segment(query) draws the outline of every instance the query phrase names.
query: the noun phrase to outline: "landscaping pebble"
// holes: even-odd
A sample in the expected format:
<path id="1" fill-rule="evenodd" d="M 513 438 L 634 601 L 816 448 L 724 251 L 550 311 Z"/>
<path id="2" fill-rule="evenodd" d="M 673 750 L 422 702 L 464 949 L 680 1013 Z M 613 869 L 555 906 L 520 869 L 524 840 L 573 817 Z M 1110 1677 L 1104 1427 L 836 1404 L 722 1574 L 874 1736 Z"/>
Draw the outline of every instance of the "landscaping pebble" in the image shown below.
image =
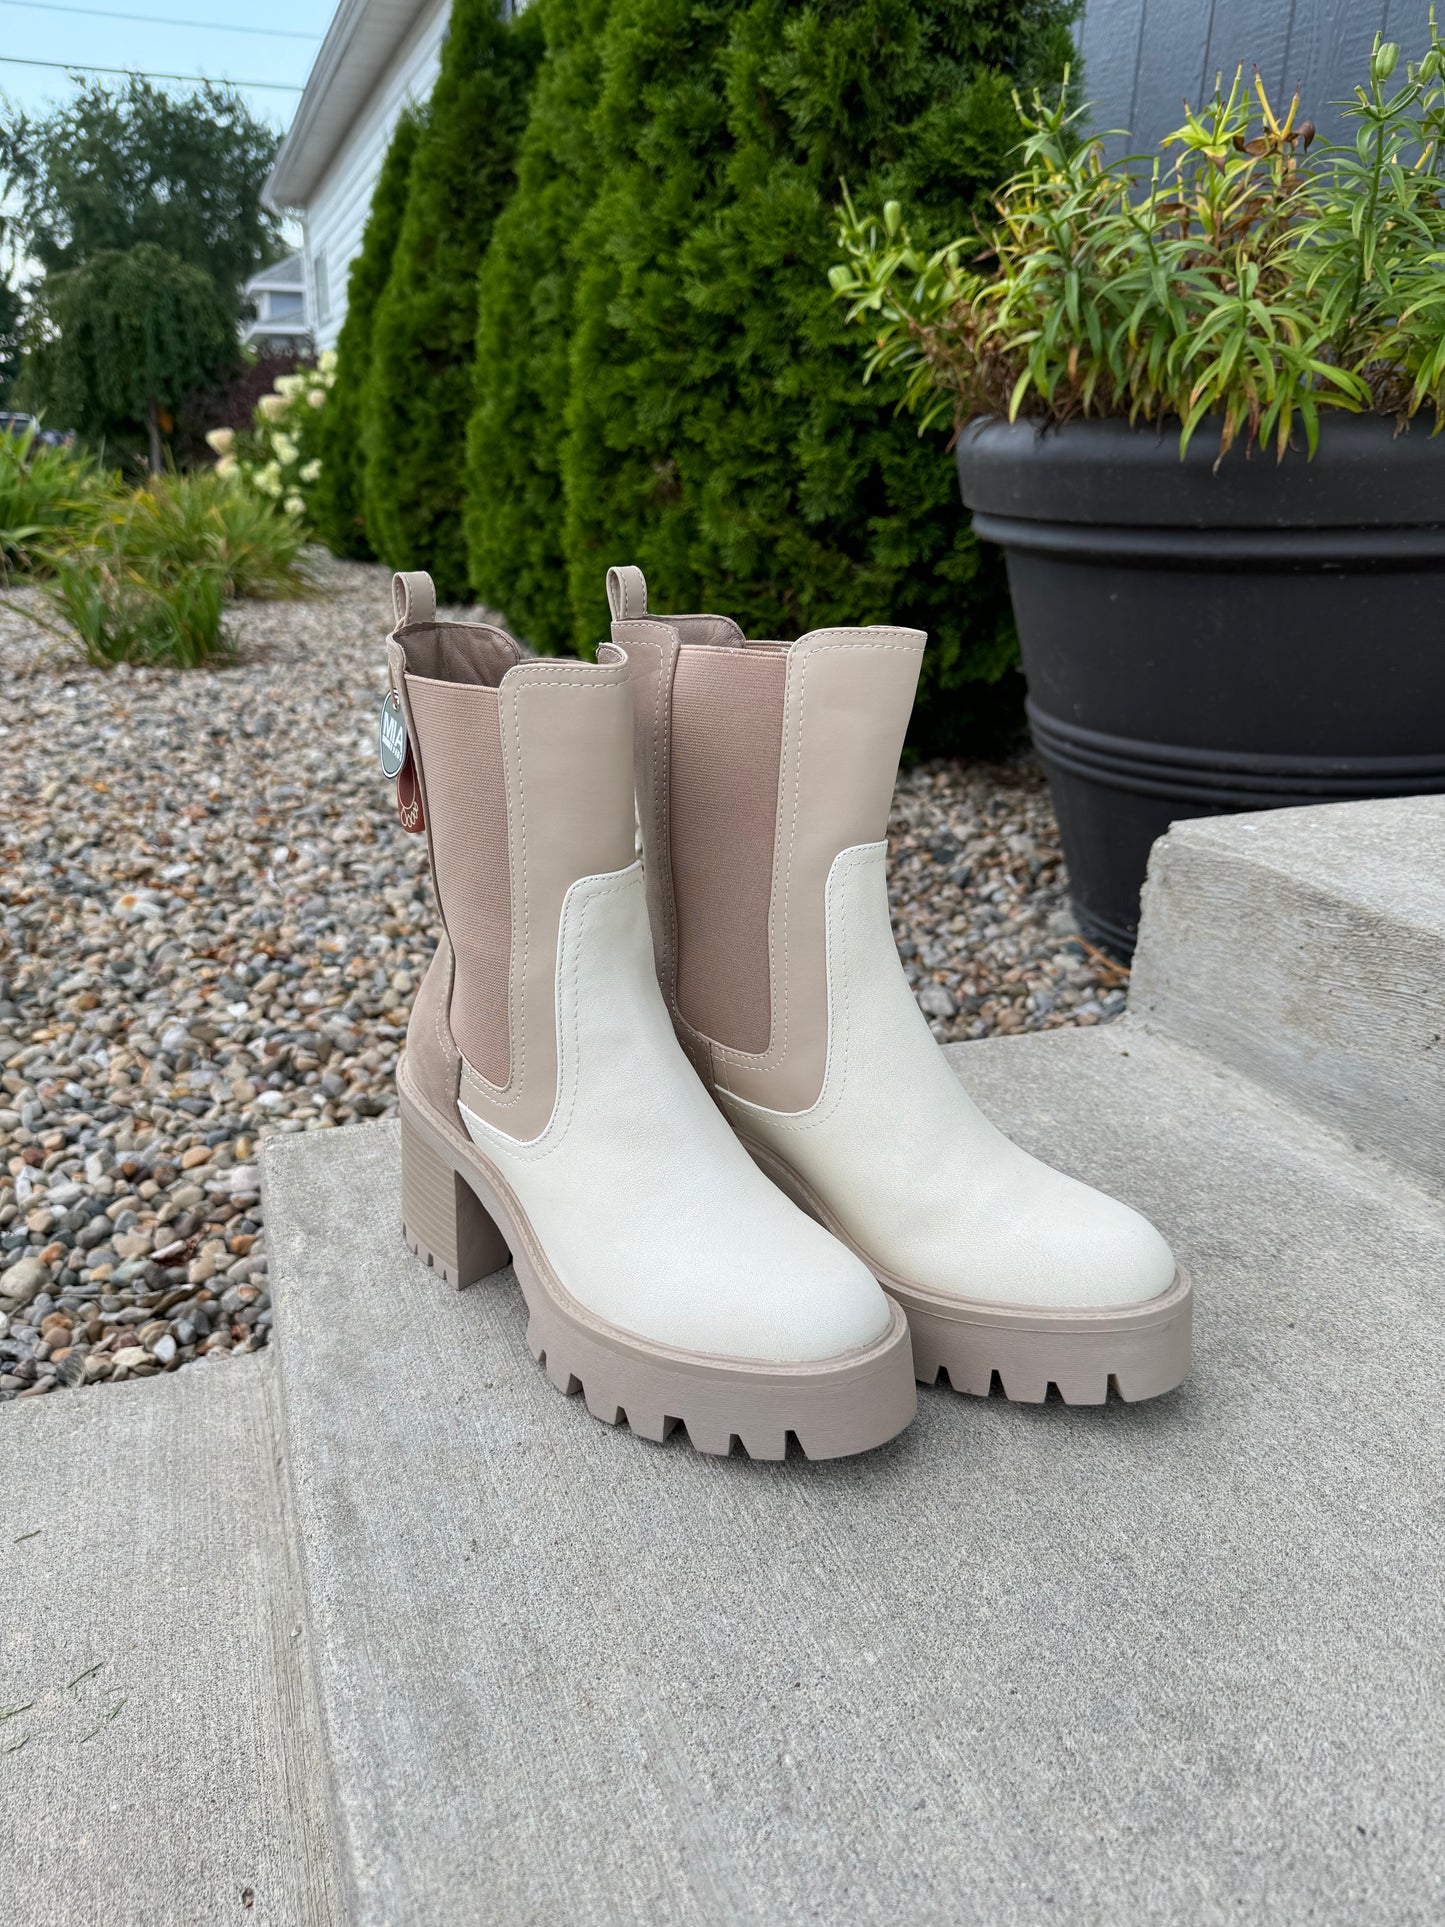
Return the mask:
<path id="1" fill-rule="evenodd" d="M 1029 751 L 997 763 L 941 761 L 906 766 L 899 776 L 890 823 L 890 895 L 894 929 L 906 971 L 935 1036 L 946 1042 L 1074 1025 L 1093 1026 L 1123 1014 L 1129 973 L 1082 939 L 1070 908 L 1059 838 L 1042 769 Z"/>
<path id="2" fill-rule="evenodd" d="M 62 1389 L 201 1367 L 266 1345 L 272 1320 L 257 1145 L 269 1133 L 327 1129 L 395 1113 L 394 1073 L 410 1001 L 435 941 L 423 842 L 403 834 L 375 759 L 376 716 L 386 677 L 381 642 L 390 622 L 389 577 L 379 567 L 320 562 L 326 600 L 242 606 L 231 616 L 239 660 L 217 671 L 92 670 L 63 659 L 22 614 L 0 611 L 0 670 L 11 693 L 0 738 L 0 1405 Z M 891 831 L 895 925 L 908 972 L 936 1036 L 949 1038 L 1104 1021 L 1122 1009 L 1125 976 L 1079 942 L 1068 913 L 1055 828 L 1038 765 L 1023 755 L 995 765 L 922 764 L 900 776 Z"/>

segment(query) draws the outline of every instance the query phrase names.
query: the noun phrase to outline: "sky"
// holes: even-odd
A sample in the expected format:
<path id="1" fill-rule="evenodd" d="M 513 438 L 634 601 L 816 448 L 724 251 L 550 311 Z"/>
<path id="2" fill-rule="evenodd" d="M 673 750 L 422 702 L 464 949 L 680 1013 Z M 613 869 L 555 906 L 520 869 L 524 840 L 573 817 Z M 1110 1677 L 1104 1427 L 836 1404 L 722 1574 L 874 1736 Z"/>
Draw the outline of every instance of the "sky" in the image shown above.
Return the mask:
<path id="1" fill-rule="evenodd" d="M 256 116 L 285 132 L 338 0 L 224 0 L 23 0 L 0 0 L 0 113 L 21 111 L 33 117 L 73 94 L 78 84 L 65 69 L 69 64 L 234 81 Z M 299 246 L 300 228 L 289 218 L 284 227 L 285 245 Z M 167 79 L 155 83 L 169 90 L 180 90 L 185 82 Z M 26 65 L 21 62 L 61 62 L 60 67 Z M 109 78 L 84 74 L 81 80 Z"/>
<path id="2" fill-rule="evenodd" d="M 115 0 L 0 0 L 0 93 L 12 107 L 33 115 L 75 91 L 63 66 L 72 63 L 236 81 L 279 83 L 279 87 L 239 86 L 256 116 L 285 131 L 336 5 L 332 0 Z M 61 63 L 61 70 L 17 64 L 20 59 Z"/>

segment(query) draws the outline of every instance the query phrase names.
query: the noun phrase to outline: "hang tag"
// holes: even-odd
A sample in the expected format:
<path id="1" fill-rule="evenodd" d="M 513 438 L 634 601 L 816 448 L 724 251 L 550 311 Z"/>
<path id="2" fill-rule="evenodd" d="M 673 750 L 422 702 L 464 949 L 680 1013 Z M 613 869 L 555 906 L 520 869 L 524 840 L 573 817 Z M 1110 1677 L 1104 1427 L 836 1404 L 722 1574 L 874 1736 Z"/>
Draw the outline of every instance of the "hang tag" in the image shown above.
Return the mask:
<path id="1" fill-rule="evenodd" d="M 382 706 L 379 724 L 378 747 L 382 771 L 387 778 L 395 780 L 398 816 L 403 828 L 411 834 L 421 834 L 426 828 L 420 785 L 406 727 L 405 717 L 399 698 L 394 690 L 389 690 Z"/>
<path id="2" fill-rule="evenodd" d="M 390 780 L 399 777 L 408 757 L 409 747 L 405 719 L 399 698 L 394 690 L 388 690 L 381 709 L 378 738 L 379 758 L 383 775 Z"/>
<path id="3" fill-rule="evenodd" d="M 421 834 L 426 828 L 420 786 L 417 777 L 415 765 L 408 746 L 406 758 L 397 780 L 397 806 L 399 819 L 404 829 L 413 834 Z"/>

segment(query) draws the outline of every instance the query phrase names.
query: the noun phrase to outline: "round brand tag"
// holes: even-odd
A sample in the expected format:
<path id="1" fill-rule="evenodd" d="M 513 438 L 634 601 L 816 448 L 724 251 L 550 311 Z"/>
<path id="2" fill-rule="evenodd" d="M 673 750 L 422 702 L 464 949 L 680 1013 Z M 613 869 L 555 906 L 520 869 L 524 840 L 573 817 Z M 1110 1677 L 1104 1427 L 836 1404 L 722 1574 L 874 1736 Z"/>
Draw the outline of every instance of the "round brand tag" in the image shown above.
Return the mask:
<path id="1" fill-rule="evenodd" d="M 407 758 L 407 736 L 404 716 L 397 693 L 393 690 L 388 692 L 381 709 L 378 740 L 380 764 L 384 775 L 389 779 L 395 779 L 400 773 Z"/>

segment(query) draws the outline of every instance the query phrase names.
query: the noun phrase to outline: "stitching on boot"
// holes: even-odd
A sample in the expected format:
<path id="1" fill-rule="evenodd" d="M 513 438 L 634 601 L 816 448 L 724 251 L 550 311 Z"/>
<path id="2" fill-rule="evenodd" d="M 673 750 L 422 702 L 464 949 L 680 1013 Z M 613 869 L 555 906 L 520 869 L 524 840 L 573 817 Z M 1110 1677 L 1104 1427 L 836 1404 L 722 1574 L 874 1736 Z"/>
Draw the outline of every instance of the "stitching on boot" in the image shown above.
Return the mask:
<path id="1" fill-rule="evenodd" d="M 886 876 L 886 842 L 854 846 L 839 853 L 830 868 L 825 887 L 825 970 L 829 1009 L 829 1024 L 822 1086 L 813 1104 L 803 1111 L 781 1112 L 735 1093 L 727 1093 L 733 1102 L 765 1114 L 778 1129 L 799 1133 L 818 1128 L 829 1120 L 842 1100 L 847 1083 L 851 1036 L 851 985 L 846 965 L 840 957 L 836 975 L 833 969 L 834 880 L 877 861 Z M 832 1021 L 835 986 L 838 992 L 839 1011 L 836 1032 Z"/>
<path id="2" fill-rule="evenodd" d="M 828 632 L 839 640 L 818 643 L 796 651 L 799 665 L 795 736 L 797 748 L 792 777 L 792 799 L 782 899 L 786 907 L 791 890 L 797 819 L 801 790 L 801 758 L 807 670 L 813 658 L 842 650 L 852 655 L 861 649 L 894 653 L 918 654 L 918 643 L 875 640 L 877 630 L 857 629 Z M 714 1059 L 765 1071 L 780 1068 L 786 1060 L 789 1038 L 791 990 L 787 967 L 787 944 L 783 945 L 780 963 L 777 931 L 770 916 L 769 933 L 769 978 L 775 989 L 772 1031 L 767 1049 L 760 1053 L 745 1053 L 711 1041 Z M 781 853 L 781 796 L 774 859 L 776 880 Z M 779 1001 L 781 1005 L 781 1038 L 777 1034 Z M 782 986 L 781 999 L 775 993 L 780 979 Z M 906 632 L 892 629 L 883 633 L 898 635 Z M 786 761 L 789 744 L 785 739 L 784 756 Z"/>
<path id="3" fill-rule="evenodd" d="M 580 1086 L 580 1075 L 573 1078 L 565 1116 L 559 1119 L 556 1108 L 567 1080 L 567 1068 L 573 1055 L 580 1061 L 580 1029 L 581 1001 L 577 988 L 588 912 L 594 904 L 640 882 L 640 865 L 634 864 L 601 884 L 594 878 L 578 879 L 568 890 L 559 927 L 558 957 L 572 950 L 567 979 L 568 995 L 564 1000 L 561 983 L 556 983 L 557 1007 L 554 1013 L 558 1050 L 558 1080 L 553 1109 L 541 1131 L 531 1140 L 514 1138 L 463 1105 L 459 1105 L 482 1131 L 503 1139 L 514 1154 L 536 1164 L 543 1161 L 560 1147 L 570 1129 Z M 560 1020 L 563 1001 L 570 1003 L 570 1039 Z M 597 885 L 583 896 L 573 896 L 579 882 Z M 570 932 L 574 920 L 578 929 L 575 943 L 570 943 Z M 474 1066 L 465 1067 L 476 1076 Z"/>

